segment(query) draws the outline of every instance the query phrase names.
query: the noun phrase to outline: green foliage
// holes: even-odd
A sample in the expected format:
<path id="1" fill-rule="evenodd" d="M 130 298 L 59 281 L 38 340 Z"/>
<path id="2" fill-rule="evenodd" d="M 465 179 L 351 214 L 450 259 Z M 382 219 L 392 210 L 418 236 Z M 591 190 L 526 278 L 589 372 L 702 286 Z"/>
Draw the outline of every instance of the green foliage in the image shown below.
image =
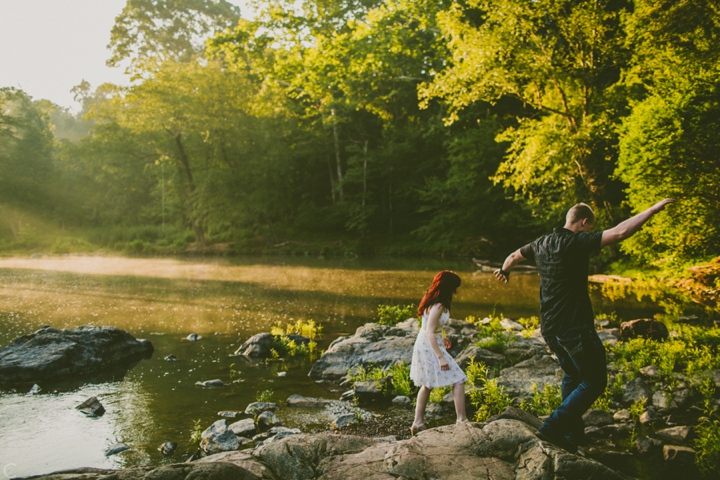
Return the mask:
<path id="1" fill-rule="evenodd" d="M 452 386 L 446 386 L 444 387 L 439 387 L 433 388 L 430 394 L 429 399 L 430 402 L 439 403 L 441 402 L 444 396 L 448 393 L 452 391 Z"/>
<path id="2" fill-rule="evenodd" d="M 486 337 L 474 343 L 474 345 L 488 350 L 493 352 L 502 354 L 505 353 L 507 346 L 516 341 L 516 337 L 513 335 L 508 333 L 504 331 L 499 331 L 493 332 L 491 337 Z"/>
<path id="3" fill-rule="evenodd" d="M 489 370 L 483 362 L 475 362 L 474 356 L 470 361 L 466 369 L 466 376 L 468 377 L 467 392 L 470 397 L 470 402 L 476 410 L 475 421 L 481 422 L 486 420 L 492 416 L 501 413 L 506 407 L 510 405 L 511 400 L 502 387 L 498 386 L 496 379 L 488 379 Z"/>
<path id="4" fill-rule="evenodd" d="M 533 393 L 531 401 L 524 408 L 537 416 L 546 415 L 550 415 L 562 402 L 561 387 L 545 384 L 542 391 L 539 390 L 536 384 L 533 384 Z"/>
<path id="5" fill-rule="evenodd" d="M 393 326 L 400 322 L 412 317 L 416 315 L 416 308 L 414 304 L 410 304 L 403 307 L 390 305 L 382 305 L 382 304 L 377 307 L 378 324 Z"/>
<path id="6" fill-rule="evenodd" d="M 256 393 L 256 401 L 259 402 L 269 402 L 274 394 L 274 391 L 271 389 L 267 389 Z"/>
<path id="7" fill-rule="evenodd" d="M 696 463 L 701 472 L 705 474 L 716 474 L 720 469 L 720 420 L 708 420 L 698 425 L 695 429 L 696 437 L 694 444 L 696 452 Z"/>
<path id="8" fill-rule="evenodd" d="M 191 432 L 191 437 L 190 439 L 192 444 L 199 446 L 202 439 L 202 434 L 204 430 L 201 425 L 201 419 L 193 420 L 193 428 Z"/>
<path id="9" fill-rule="evenodd" d="M 393 394 L 396 395 L 412 396 L 414 388 L 410 378 L 410 368 L 404 360 L 400 363 L 396 363 L 388 368 L 387 373 L 392 376 L 392 382 Z"/>
<path id="10" fill-rule="evenodd" d="M 311 358 L 315 358 L 317 354 L 317 344 L 314 340 L 322 331 L 322 326 L 316 324 L 314 320 L 303 321 L 299 320 L 294 323 L 287 323 L 284 328 L 279 322 L 276 326 L 271 327 L 271 333 L 274 337 L 271 352 L 272 358 L 276 360 L 283 356 L 306 356 Z M 307 344 L 303 343 L 298 343 L 288 336 L 293 334 L 305 336 L 311 339 Z"/>

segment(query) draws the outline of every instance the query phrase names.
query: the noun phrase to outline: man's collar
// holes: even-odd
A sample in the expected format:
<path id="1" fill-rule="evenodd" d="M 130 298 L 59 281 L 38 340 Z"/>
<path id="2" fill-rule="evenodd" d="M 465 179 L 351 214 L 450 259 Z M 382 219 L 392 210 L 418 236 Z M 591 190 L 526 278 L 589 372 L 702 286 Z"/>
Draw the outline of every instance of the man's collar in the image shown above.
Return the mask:
<path id="1" fill-rule="evenodd" d="M 558 234 L 570 234 L 574 233 L 574 232 L 570 230 L 563 227 L 555 227 L 553 231 L 553 233 Z"/>

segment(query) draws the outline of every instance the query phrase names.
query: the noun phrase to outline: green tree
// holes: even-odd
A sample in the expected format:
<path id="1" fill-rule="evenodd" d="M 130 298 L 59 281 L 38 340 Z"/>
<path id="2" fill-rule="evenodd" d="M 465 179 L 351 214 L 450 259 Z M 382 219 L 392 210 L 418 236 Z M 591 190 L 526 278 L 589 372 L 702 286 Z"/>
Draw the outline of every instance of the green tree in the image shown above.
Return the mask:
<path id="1" fill-rule="evenodd" d="M 589 198 L 600 215 L 602 223 L 612 220 L 613 208 L 622 198 L 620 186 L 610 178 L 615 166 L 617 139 L 613 127 L 626 106 L 616 87 L 621 69 L 627 61 L 622 20 L 629 8 L 628 2 L 612 0 L 544 0 L 533 2 L 518 0 L 470 0 L 463 4 L 456 4 L 439 15 L 439 23 L 448 40 L 452 54 L 449 67 L 437 73 L 433 81 L 422 85 L 421 92 L 423 99 L 442 98 L 449 106 L 448 123 L 455 121 L 461 110 L 479 101 L 495 103 L 514 99 L 522 107 L 514 125 L 507 125 L 498 139 L 509 143 L 508 151 L 494 178 L 504 186 L 520 193 L 540 217 L 557 220 L 572 203 Z"/>
<path id="2" fill-rule="evenodd" d="M 108 66 L 118 66 L 125 60 L 130 60 L 129 72 L 138 73 L 168 61 L 185 62 L 198 59 L 204 51 L 206 39 L 216 33 L 233 27 L 240 17 L 239 8 L 224 0 L 128 0 L 121 14 L 116 17 L 108 47 L 113 54 L 107 62 Z"/>
<path id="3" fill-rule="evenodd" d="M 628 253 L 646 262 L 672 258 L 683 263 L 691 259 L 720 254 L 720 233 L 717 220 L 720 212 L 720 140 L 717 135 L 720 124 L 720 53 L 716 47 L 720 36 L 720 13 L 711 1 L 669 3 L 657 0 L 638 0 L 629 24 L 630 41 L 634 51 L 632 67 L 627 74 L 628 89 L 640 92 L 631 113 L 623 122 L 617 175 L 628 184 L 628 202 L 637 212 L 663 197 L 675 197 L 679 202 L 622 246 Z"/>

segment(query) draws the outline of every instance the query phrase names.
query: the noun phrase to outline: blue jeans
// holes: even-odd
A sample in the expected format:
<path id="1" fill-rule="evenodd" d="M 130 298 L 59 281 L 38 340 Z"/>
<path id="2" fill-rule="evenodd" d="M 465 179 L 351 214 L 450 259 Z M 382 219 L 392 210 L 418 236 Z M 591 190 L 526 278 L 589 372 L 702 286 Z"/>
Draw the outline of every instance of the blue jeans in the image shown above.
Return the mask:
<path id="1" fill-rule="evenodd" d="M 557 356 L 559 363 L 565 374 L 562 381 L 562 403 L 546 420 L 539 430 L 544 433 L 548 431 L 553 434 L 567 436 L 581 435 L 584 431 L 582 416 L 590 407 L 598 397 L 602 395 L 607 385 L 607 370 L 605 348 L 595 330 L 591 327 L 582 326 L 573 328 L 556 336 L 548 336 L 544 337 L 549 348 Z"/>

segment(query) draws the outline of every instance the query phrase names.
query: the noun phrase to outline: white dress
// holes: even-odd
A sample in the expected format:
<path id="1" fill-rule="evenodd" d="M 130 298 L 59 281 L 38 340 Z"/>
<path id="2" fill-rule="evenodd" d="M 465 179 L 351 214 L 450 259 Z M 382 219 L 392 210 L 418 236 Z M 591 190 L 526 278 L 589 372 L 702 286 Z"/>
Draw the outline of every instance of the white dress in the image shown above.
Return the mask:
<path id="1" fill-rule="evenodd" d="M 448 386 L 467 381 L 467 377 L 444 347 L 441 327 L 448 324 L 449 312 L 443 308 L 443 312 L 440 316 L 435 334 L 438 345 L 450 368 L 446 371 L 442 371 L 437 358 L 426 335 L 428 322 L 428 316 L 427 309 L 422 315 L 422 325 L 414 345 L 413 354 L 410 370 L 410 377 L 417 387 L 424 386 L 432 388 Z"/>

